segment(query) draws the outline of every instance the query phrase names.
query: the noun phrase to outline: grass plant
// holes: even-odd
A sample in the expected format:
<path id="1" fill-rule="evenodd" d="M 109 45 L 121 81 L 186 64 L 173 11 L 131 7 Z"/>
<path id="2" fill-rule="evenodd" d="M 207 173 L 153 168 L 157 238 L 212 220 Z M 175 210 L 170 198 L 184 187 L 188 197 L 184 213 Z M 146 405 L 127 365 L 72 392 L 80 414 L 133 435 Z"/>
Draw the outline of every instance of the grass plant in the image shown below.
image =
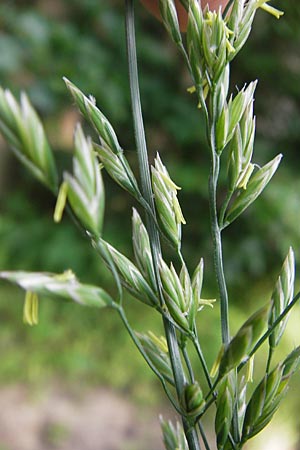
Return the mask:
<path id="1" fill-rule="evenodd" d="M 94 98 L 86 95 L 68 79 L 64 80 L 73 100 L 84 117 L 94 128 L 99 138 L 97 143 L 85 135 L 80 124 L 75 129 L 74 142 L 73 171 L 58 175 L 54 156 L 40 120 L 26 95 L 22 94 L 19 102 L 8 90 L 0 90 L 0 130 L 16 156 L 38 180 L 57 197 L 54 220 L 59 222 L 65 209 L 110 272 L 116 285 L 113 295 L 101 286 L 81 283 L 70 269 L 60 274 L 46 272 L 2 271 L 0 277 L 18 285 L 25 290 L 24 322 L 32 326 L 38 323 L 39 297 L 76 302 L 97 309 L 108 308 L 117 313 L 140 354 L 161 383 L 163 390 L 181 420 L 176 424 L 161 419 L 165 450 L 210 450 L 210 445 L 202 420 L 208 410 L 215 409 L 215 434 L 217 448 L 238 450 L 269 423 L 286 393 L 290 380 L 300 362 L 300 347 L 296 347 L 279 362 L 274 362 L 274 356 L 286 327 L 289 314 L 299 299 L 300 293 L 294 293 L 295 273 L 295 252 L 290 248 L 274 286 L 272 296 L 245 321 L 233 337 L 230 331 L 230 301 L 224 269 L 222 234 L 261 194 L 278 168 L 282 155 L 278 155 L 260 167 L 252 160 L 255 134 L 254 97 L 257 80 L 239 87 L 233 95 L 229 93 L 231 63 L 247 41 L 257 10 L 261 8 L 279 19 L 282 13 L 264 0 L 229 0 L 224 10 L 211 11 L 196 0 L 180 0 L 188 18 L 186 34 L 181 33 L 176 7 L 173 0 L 158 0 L 162 22 L 182 57 L 191 77 L 191 86 L 201 118 L 206 123 L 207 147 L 201 150 L 210 152 L 211 168 L 207 177 L 209 206 L 205 219 L 210 220 L 212 251 L 217 286 L 216 299 L 203 299 L 204 263 L 200 253 L 198 266 L 191 268 L 184 255 L 182 230 L 185 220 L 178 198 L 179 189 L 158 153 L 150 167 L 143 120 L 139 86 L 135 36 L 134 0 L 125 0 L 127 57 L 133 121 L 139 173 L 134 174 L 116 132 L 106 116 L 98 107 Z M 130 259 L 106 240 L 102 232 L 105 213 L 105 194 L 102 174 L 103 170 L 136 201 L 136 206 L 132 212 L 132 240 L 134 260 Z M 127 318 L 124 290 L 161 318 L 164 335 L 159 337 L 152 332 L 137 333 Z M 223 341 L 213 367 L 209 367 L 205 354 L 205 340 L 200 332 L 201 322 L 209 320 L 210 307 L 220 305 L 220 319 L 216 337 L 220 333 Z M 254 358 L 264 343 L 268 348 L 263 377 L 257 374 L 254 368 Z M 220 173 L 226 173 L 226 189 L 220 187 Z"/>

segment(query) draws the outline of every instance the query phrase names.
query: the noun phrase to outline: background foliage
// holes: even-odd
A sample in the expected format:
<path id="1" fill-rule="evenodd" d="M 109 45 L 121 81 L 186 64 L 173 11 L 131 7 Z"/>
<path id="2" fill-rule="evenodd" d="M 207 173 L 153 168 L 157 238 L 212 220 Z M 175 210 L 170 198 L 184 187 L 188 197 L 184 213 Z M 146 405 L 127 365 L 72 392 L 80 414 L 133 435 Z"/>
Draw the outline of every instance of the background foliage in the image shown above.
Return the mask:
<path id="1" fill-rule="evenodd" d="M 43 118 L 60 167 L 69 166 L 71 158 L 73 127 L 80 118 L 64 86 L 61 76 L 66 76 L 87 93 L 92 93 L 116 129 L 130 160 L 135 161 L 126 64 L 123 16 L 123 2 L 119 0 L 60 0 L 4 1 L 0 4 L 0 84 L 16 93 L 24 88 Z M 249 42 L 234 62 L 232 70 L 232 89 L 259 77 L 255 106 L 257 118 L 256 161 L 263 164 L 281 151 L 285 155 L 279 172 L 261 198 L 224 235 L 226 269 L 233 304 L 233 331 L 237 329 L 249 310 L 268 296 L 289 245 L 293 245 L 299 265 L 300 231 L 300 211 L 299 207 L 300 81 L 300 5 L 296 2 L 274 2 L 286 12 L 279 22 L 263 13 L 258 13 Z M 39 327 L 29 329 L 21 324 L 22 293 L 1 284 L 0 299 L 0 348 L 1 352 L 0 381 L 14 380 L 35 381 L 65 375 L 71 380 L 108 383 L 138 395 L 147 385 L 150 400 L 153 384 L 152 376 L 144 367 L 116 317 L 109 311 L 98 317 L 93 310 L 82 311 L 80 307 L 43 302 Z M 208 152 L 205 145 L 205 130 L 195 108 L 195 98 L 187 92 L 190 82 L 180 58 L 160 24 L 149 17 L 142 7 L 137 7 L 137 25 L 142 99 L 151 160 L 158 149 L 173 178 L 183 189 L 180 195 L 183 211 L 188 224 L 184 229 L 186 246 L 183 250 L 193 267 L 201 254 L 206 259 L 206 296 L 215 297 L 215 285 L 212 275 L 210 242 L 208 238 L 207 195 Z M 7 269 L 47 270 L 57 272 L 70 268 L 85 282 L 98 282 L 109 287 L 110 277 L 90 248 L 66 218 L 59 227 L 52 222 L 54 199 L 22 169 L 0 140 L 0 267 Z M 130 249 L 130 221 L 128 212 L 132 206 L 131 200 L 117 187 L 105 179 L 107 200 L 104 235 L 121 249 Z M 159 328 L 154 318 L 130 299 L 130 314 L 138 329 Z M 212 361 L 219 344 L 213 333 L 218 311 L 216 307 L 211 314 L 211 322 L 202 325 L 201 332 L 207 335 Z M 296 341 L 294 327 L 291 321 L 290 342 Z M 130 356 L 132 364 L 125 364 Z"/>

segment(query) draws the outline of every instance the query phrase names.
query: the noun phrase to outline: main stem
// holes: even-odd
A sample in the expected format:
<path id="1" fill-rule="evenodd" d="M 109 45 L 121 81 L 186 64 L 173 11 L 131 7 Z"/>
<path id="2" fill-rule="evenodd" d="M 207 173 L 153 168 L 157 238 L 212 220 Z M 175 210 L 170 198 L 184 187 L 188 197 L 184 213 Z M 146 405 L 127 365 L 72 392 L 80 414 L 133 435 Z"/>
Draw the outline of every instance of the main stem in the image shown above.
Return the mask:
<path id="1" fill-rule="evenodd" d="M 134 126 L 142 188 L 144 198 L 151 208 L 152 214 L 146 213 L 146 224 L 149 235 L 152 255 L 155 272 L 157 288 L 159 295 L 161 304 L 164 304 L 159 273 L 158 269 L 161 252 L 159 234 L 154 221 L 155 213 L 155 209 L 148 159 L 148 155 L 143 122 L 139 89 L 136 51 L 133 0 L 126 0 L 126 37 L 128 57 L 130 87 Z M 164 317 L 163 321 L 174 378 L 178 400 L 182 399 L 185 383 L 185 377 L 175 327 Z M 197 432 L 195 426 L 186 417 L 182 417 L 183 426 L 189 448 L 189 450 L 200 450 L 200 445 Z"/>
<path id="2" fill-rule="evenodd" d="M 217 189 L 220 167 L 220 157 L 216 152 L 215 134 L 216 114 L 214 101 L 215 93 L 211 93 L 212 98 L 210 110 L 210 125 L 209 129 L 210 135 L 209 137 L 211 150 L 211 170 L 209 180 L 209 203 L 210 209 L 211 231 L 213 244 L 214 258 L 214 263 L 220 298 L 221 331 L 222 333 L 222 343 L 226 346 L 230 340 L 228 301 L 228 296 L 226 282 L 224 272 L 221 234 L 221 230 L 219 225 L 217 207 Z"/>
<path id="3" fill-rule="evenodd" d="M 209 118 L 210 122 L 209 127 L 209 138 L 210 142 L 212 163 L 211 167 L 211 171 L 209 179 L 209 200 L 210 208 L 211 228 L 214 256 L 214 263 L 220 298 L 220 308 L 221 324 L 222 342 L 226 347 L 230 341 L 229 316 L 229 305 L 227 288 L 223 264 L 223 256 L 221 230 L 218 217 L 217 202 L 217 190 L 220 168 L 220 156 L 217 152 L 216 143 L 216 137 L 215 130 L 217 119 L 216 92 L 212 88 L 209 111 Z M 237 402 L 235 402 L 233 417 L 233 437 L 235 442 L 239 442 L 239 436 L 238 415 Z M 237 374 L 235 379 L 237 382 Z"/>

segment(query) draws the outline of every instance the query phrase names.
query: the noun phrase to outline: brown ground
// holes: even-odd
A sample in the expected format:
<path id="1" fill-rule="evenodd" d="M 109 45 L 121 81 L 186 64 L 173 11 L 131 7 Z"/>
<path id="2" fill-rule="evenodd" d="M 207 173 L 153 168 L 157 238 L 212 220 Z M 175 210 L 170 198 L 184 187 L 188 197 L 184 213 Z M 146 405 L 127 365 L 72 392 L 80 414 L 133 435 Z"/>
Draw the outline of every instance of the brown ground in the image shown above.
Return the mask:
<path id="1" fill-rule="evenodd" d="M 126 397 L 104 388 L 83 389 L 78 387 L 66 388 L 53 384 L 46 389 L 33 391 L 26 387 L 20 385 L 0 388 L 0 450 L 163 450 L 158 416 L 160 412 L 146 406 L 133 405 Z M 266 431 L 253 440 L 252 445 L 246 446 L 247 450 L 300 450 L 299 443 L 294 429 L 290 427 L 290 421 L 288 415 L 284 415 L 280 418 L 275 419 L 272 426 L 268 427 Z M 211 448 L 216 449 L 213 444 Z"/>
<path id="2" fill-rule="evenodd" d="M 0 450 L 163 450 L 157 412 L 147 411 L 147 407 L 136 407 L 123 397 L 111 391 L 102 388 L 78 392 L 74 389 L 67 391 L 61 387 L 51 386 L 42 392 L 32 394 L 29 389 L 23 386 L 0 387 Z"/>

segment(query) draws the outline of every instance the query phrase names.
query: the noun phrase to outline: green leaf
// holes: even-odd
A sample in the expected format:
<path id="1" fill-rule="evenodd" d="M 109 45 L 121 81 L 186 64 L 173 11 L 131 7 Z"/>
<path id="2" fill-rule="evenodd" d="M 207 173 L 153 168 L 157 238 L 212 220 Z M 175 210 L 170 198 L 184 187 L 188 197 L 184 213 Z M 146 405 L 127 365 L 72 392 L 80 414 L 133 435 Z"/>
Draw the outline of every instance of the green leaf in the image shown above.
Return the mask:
<path id="1" fill-rule="evenodd" d="M 277 169 L 283 155 L 279 154 L 272 160 L 264 166 L 258 170 L 250 179 L 245 190 L 244 188 L 233 201 L 225 217 L 225 226 L 233 222 L 246 208 L 252 204 L 261 193 L 266 186 L 269 182 Z"/>
<path id="2" fill-rule="evenodd" d="M 70 270 L 60 274 L 18 271 L 12 272 L 0 272 L 0 277 L 18 285 L 25 290 L 36 293 L 39 295 L 44 295 L 50 298 L 57 299 L 73 300 L 75 302 L 85 306 L 93 306 L 98 308 L 102 308 L 108 306 L 113 307 L 114 303 L 113 299 L 102 288 L 86 284 L 81 284 Z"/>

